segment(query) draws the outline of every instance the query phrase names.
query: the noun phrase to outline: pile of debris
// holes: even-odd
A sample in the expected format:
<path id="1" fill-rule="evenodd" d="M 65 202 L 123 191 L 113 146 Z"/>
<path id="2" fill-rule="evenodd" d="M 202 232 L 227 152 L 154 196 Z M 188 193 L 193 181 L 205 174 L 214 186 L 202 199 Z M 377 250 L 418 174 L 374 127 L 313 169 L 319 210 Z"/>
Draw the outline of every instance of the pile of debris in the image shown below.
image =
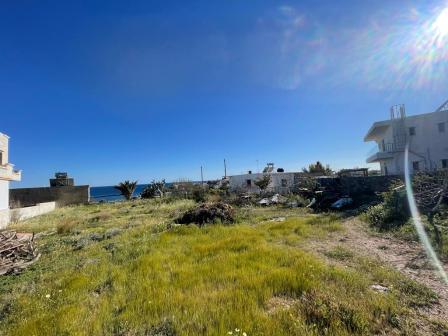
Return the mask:
<path id="1" fill-rule="evenodd" d="M 4 231 L 0 233 L 0 275 L 20 273 L 23 269 L 36 262 L 40 257 L 40 255 L 34 245 L 34 234 L 26 233 L 17 233 L 14 231 Z"/>
<path id="2" fill-rule="evenodd" d="M 201 204 L 194 208 L 184 213 L 181 217 L 176 220 L 176 223 L 181 224 L 189 224 L 194 223 L 199 225 L 203 225 L 207 223 L 214 223 L 218 222 L 225 223 L 233 223 L 235 220 L 235 212 L 232 206 L 222 202 L 217 202 L 213 203 L 205 203 Z"/>

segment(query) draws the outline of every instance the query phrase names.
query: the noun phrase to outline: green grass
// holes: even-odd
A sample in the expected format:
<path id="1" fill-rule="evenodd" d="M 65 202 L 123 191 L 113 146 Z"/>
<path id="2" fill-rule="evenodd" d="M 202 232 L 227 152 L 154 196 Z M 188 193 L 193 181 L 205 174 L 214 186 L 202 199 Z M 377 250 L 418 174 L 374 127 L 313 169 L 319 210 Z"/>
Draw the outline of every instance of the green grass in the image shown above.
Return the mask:
<path id="1" fill-rule="evenodd" d="M 174 217 L 194 204 L 188 201 L 165 203 L 154 201 L 137 201 L 125 203 L 83 206 L 60 209 L 49 215 L 18 224 L 14 229 L 50 233 L 39 238 L 38 243 L 43 258 L 20 275 L 0 277 L 0 334 L 11 335 L 154 335 L 163 328 L 176 330 L 179 335 L 226 335 L 237 328 L 249 335 L 302 335 L 399 334 L 413 331 L 413 307 L 429 305 L 435 300 L 433 293 L 378 263 L 363 259 L 351 267 L 330 266 L 316 256 L 300 249 L 309 238 L 317 239 L 342 229 L 338 219 L 335 215 L 319 216 L 307 214 L 301 209 L 238 209 L 238 223 L 232 226 L 214 225 L 204 227 L 172 225 Z M 98 241 L 89 239 L 93 233 L 102 234 L 112 228 L 121 229 L 120 233 L 109 239 Z M 289 308 L 268 309 L 276 297 L 291 302 Z M 379 283 L 392 288 L 391 293 L 383 294 L 372 291 L 369 285 Z M 286 216 L 283 222 L 269 221 L 274 216 Z M 85 242 L 80 249 L 73 249 L 81 241 Z"/>

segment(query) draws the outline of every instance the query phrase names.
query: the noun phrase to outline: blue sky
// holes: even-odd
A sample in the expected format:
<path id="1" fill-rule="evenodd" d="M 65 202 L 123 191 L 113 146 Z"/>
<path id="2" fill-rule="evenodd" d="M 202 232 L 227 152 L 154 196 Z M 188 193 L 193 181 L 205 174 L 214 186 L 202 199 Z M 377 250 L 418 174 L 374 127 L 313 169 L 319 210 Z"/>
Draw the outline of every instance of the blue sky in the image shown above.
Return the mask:
<path id="1" fill-rule="evenodd" d="M 143 184 L 154 178 L 176 179 L 181 178 L 199 179 L 201 164 L 207 179 L 223 176 L 223 158 L 227 159 L 229 173 L 240 173 L 272 161 L 287 170 L 297 170 L 318 159 L 338 169 L 365 165 L 365 159 L 374 144 L 363 142 L 363 137 L 373 121 L 388 118 L 389 106 L 405 102 L 408 114 L 434 111 L 448 96 L 448 47 L 440 27 L 434 29 L 434 22 L 448 3 L 441 1 L 371 1 L 106 1 L 3 1 L 0 5 L 0 131 L 11 136 L 10 161 L 23 171 L 23 181 L 13 187 L 46 185 L 54 171 L 69 171 L 78 184 L 109 185 L 125 179 L 136 179 Z"/>

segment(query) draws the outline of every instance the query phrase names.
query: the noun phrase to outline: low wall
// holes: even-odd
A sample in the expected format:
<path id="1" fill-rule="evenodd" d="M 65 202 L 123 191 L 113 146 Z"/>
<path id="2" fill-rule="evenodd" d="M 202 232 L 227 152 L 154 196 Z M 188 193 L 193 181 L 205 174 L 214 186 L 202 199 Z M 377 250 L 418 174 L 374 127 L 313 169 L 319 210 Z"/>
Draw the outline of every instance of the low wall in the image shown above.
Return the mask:
<path id="1" fill-rule="evenodd" d="M 89 202 L 90 198 L 90 188 L 87 184 L 83 186 L 73 186 L 51 187 L 29 188 L 24 188 L 10 189 L 10 208 L 21 207 L 27 207 L 36 205 L 40 203 L 55 202 L 57 207 L 59 207 L 74 204 L 84 204 Z"/>
<path id="2" fill-rule="evenodd" d="M 10 211 L 10 221 L 18 221 L 23 220 L 41 215 L 52 211 L 55 210 L 56 206 L 56 202 L 47 202 L 45 203 L 41 203 L 34 206 L 12 209 Z"/>
<path id="3" fill-rule="evenodd" d="M 22 208 L 8 209 L 0 211 L 0 229 L 6 228 L 9 223 L 23 220 L 35 217 L 55 210 L 56 206 L 56 202 L 45 202 L 47 203 L 42 203 L 32 206 Z"/>
<path id="4" fill-rule="evenodd" d="M 9 221 L 9 209 L 4 209 L 6 210 L 0 210 L 0 229 L 3 229 L 8 225 Z"/>

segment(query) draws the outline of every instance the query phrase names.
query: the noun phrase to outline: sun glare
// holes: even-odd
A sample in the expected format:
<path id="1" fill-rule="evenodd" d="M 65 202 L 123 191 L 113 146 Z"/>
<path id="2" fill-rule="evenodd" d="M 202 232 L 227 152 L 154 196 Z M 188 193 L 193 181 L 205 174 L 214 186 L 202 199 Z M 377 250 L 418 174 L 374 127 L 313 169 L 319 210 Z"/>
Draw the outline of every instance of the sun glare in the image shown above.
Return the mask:
<path id="1" fill-rule="evenodd" d="M 442 38 L 448 35 L 448 8 L 444 8 L 434 22 L 433 26 L 438 36 Z"/>

